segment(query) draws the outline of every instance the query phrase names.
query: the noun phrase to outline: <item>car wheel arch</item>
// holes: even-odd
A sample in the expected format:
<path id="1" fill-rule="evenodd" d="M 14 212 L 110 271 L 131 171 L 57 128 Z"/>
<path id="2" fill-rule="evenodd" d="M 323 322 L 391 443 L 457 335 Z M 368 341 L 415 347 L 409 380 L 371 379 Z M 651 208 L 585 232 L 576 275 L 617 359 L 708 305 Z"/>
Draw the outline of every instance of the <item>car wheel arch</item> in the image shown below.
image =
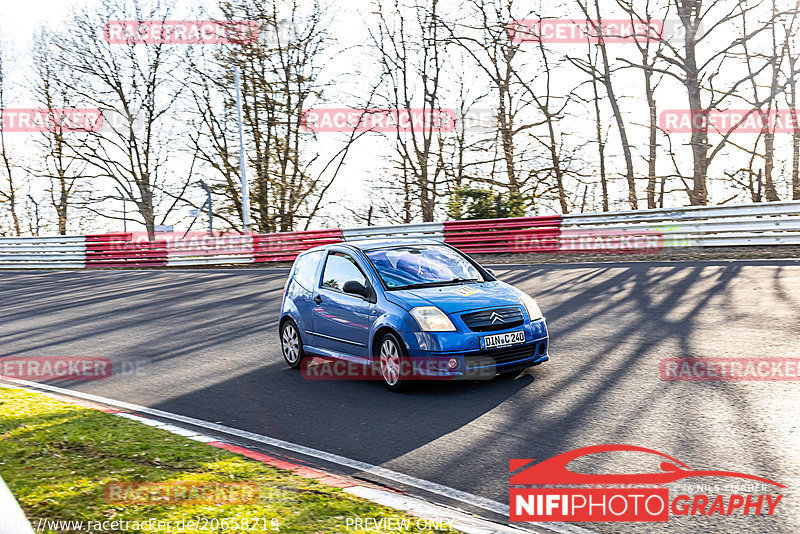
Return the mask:
<path id="1" fill-rule="evenodd" d="M 278 328 L 278 332 L 280 333 L 287 322 L 292 322 L 297 330 L 301 340 L 305 346 L 308 342 L 308 341 L 304 325 L 302 320 L 297 320 L 300 318 L 290 311 L 286 311 L 281 317 L 279 321 Z"/>
<path id="2" fill-rule="evenodd" d="M 393 328 L 387 325 L 381 325 L 376 330 L 371 339 L 371 349 L 370 353 L 373 357 L 377 355 L 378 347 L 381 340 L 388 332 L 394 335 L 400 343 L 401 347 L 400 348 L 407 353 L 408 347 L 406 347 L 405 342 L 400 334 Z"/>

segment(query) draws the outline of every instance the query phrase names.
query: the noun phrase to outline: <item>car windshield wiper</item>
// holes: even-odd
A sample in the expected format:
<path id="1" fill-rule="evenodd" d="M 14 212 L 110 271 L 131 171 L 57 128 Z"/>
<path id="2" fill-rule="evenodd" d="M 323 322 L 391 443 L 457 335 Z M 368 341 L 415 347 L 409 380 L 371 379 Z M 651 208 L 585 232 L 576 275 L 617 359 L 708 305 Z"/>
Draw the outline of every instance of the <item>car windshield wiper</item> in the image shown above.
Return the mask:
<path id="1" fill-rule="evenodd" d="M 391 288 L 400 290 L 405 289 L 410 289 L 430 287 L 434 287 L 442 285 L 449 285 L 468 282 L 478 282 L 478 279 L 470 278 L 471 279 L 463 278 L 456 278 L 449 280 L 444 280 L 428 282 L 417 283 Z"/>

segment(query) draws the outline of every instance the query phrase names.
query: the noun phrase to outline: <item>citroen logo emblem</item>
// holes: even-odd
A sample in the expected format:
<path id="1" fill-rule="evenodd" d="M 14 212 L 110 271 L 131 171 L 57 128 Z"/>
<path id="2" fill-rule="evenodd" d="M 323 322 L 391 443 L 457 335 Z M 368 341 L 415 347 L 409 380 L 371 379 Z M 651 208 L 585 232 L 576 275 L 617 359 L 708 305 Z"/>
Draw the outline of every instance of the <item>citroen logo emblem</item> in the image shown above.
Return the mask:
<path id="1" fill-rule="evenodd" d="M 497 322 L 505 322 L 503 316 L 500 314 L 496 312 L 492 312 L 492 313 L 490 317 L 491 323 L 494 324 Z"/>

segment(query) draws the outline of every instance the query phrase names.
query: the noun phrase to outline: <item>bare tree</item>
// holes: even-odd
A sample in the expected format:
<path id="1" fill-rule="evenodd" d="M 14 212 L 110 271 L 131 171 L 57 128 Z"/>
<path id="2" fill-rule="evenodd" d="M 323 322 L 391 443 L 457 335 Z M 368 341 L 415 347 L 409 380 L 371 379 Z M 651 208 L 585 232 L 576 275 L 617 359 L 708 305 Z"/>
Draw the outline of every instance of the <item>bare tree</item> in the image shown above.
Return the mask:
<path id="1" fill-rule="evenodd" d="M 786 59 L 786 71 L 785 75 L 787 87 L 785 91 L 792 128 L 792 159 L 790 179 L 793 200 L 800 200 L 800 125 L 797 114 L 798 96 L 797 76 L 800 71 L 800 53 L 796 46 L 796 41 L 800 27 L 800 9 L 795 9 L 781 16 L 783 31 L 782 37 L 784 44 L 783 52 Z"/>
<path id="2" fill-rule="evenodd" d="M 604 87 L 615 121 L 620 139 L 620 143 L 625 163 L 625 178 L 628 188 L 628 199 L 631 209 L 638 209 L 638 205 L 631 147 L 628 137 L 627 130 L 618 99 L 615 93 L 613 81 L 613 70 L 608 54 L 603 27 L 603 19 L 600 9 L 599 0 L 594 0 L 593 13 L 590 13 L 589 4 L 580 0 L 576 1 L 592 27 L 595 34 L 600 58 L 600 64 L 596 65 L 581 58 L 571 58 L 572 62 Z"/>
<path id="3" fill-rule="evenodd" d="M 75 149 L 80 147 L 82 134 L 68 131 L 63 123 L 54 123 L 51 128 L 47 128 L 42 132 L 38 142 L 43 154 L 32 174 L 46 178 L 50 181 L 49 195 L 51 203 L 56 210 L 58 233 L 66 236 L 69 212 L 87 165 L 76 153 Z M 53 110 L 71 107 L 71 96 L 66 81 L 72 73 L 59 70 L 60 61 L 53 61 L 53 55 L 59 52 L 58 47 L 54 46 L 53 36 L 49 30 L 42 28 L 35 35 L 32 53 L 33 59 L 33 92 L 38 104 L 44 109 Z"/>
<path id="4" fill-rule="evenodd" d="M 553 179 L 558 202 L 563 213 L 569 213 L 566 179 L 568 175 L 572 174 L 570 170 L 574 147 L 568 149 L 560 132 L 559 123 L 565 115 L 565 111 L 573 98 L 572 92 L 565 95 L 553 89 L 553 81 L 556 76 L 555 68 L 543 41 L 537 42 L 541 64 L 539 85 L 541 90 L 535 85 L 536 79 L 532 82 L 527 80 L 520 70 L 514 70 L 513 75 L 517 84 L 524 90 L 524 102 L 532 104 L 541 118 L 526 121 L 516 127 L 517 131 L 528 130 L 527 135 L 546 151 L 547 156 L 544 168 L 529 171 L 528 178 L 537 177 L 532 186 L 534 191 L 533 198 L 538 196 L 536 190 L 549 178 Z M 545 131 L 541 134 L 536 131 L 540 127 Z"/>
<path id="5" fill-rule="evenodd" d="M 423 222 L 433 221 L 438 198 L 442 194 L 440 186 L 445 176 L 443 162 L 440 156 L 441 146 L 440 127 L 434 121 L 441 106 L 440 94 L 446 54 L 444 31 L 438 13 L 438 0 L 434 0 L 427 6 L 416 1 L 407 5 L 396 1 L 392 4 L 378 4 L 377 27 L 370 29 L 371 41 L 381 70 L 382 90 L 379 94 L 391 108 L 399 113 L 414 113 L 426 118 L 420 127 L 413 119 L 409 124 L 409 131 L 405 132 L 398 128 L 394 137 L 394 143 L 399 162 L 403 195 L 409 204 L 413 198 Z"/>
<path id="6" fill-rule="evenodd" d="M 800 70 L 798 60 L 800 57 L 800 53 L 794 44 L 797 34 L 797 29 L 787 26 L 785 29 L 785 39 L 789 46 L 787 63 L 789 72 L 788 77 L 788 104 L 792 127 L 792 162 L 791 173 L 792 195 L 792 200 L 800 200 L 800 121 L 798 121 L 797 104 L 798 106 L 798 87 L 797 74 Z"/>
<path id="7" fill-rule="evenodd" d="M 609 197 L 605 150 L 606 146 L 606 138 L 603 131 L 603 123 L 600 105 L 600 97 L 597 78 L 596 76 L 590 76 L 592 88 L 592 92 L 595 123 L 595 132 L 598 149 L 598 158 L 600 185 L 601 185 L 602 207 L 603 211 L 609 211 Z M 587 61 L 593 72 L 596 68 L 597 60 L 597 53 L 592 54 L 592 47 L 587 38 L 589 49 L 587 56 Z"/>
<path id="8" fill-rule="evenodd" d="M 221 2 L 218 6 L 226 20 L 248 20 L 256 23 L 259 39 L 245 38 L 239 46 L 222 49 L 211 58 L 193 59 L 191 80 L 187 83 L 192 104 L 193 121 L 201 127 L 191 137 L 192 150 L 215 172 L 214 191 L 223 197 L 225 214 L 241 217 L 242 208 L 239 193 L 238 139 L 236 135 L 235 98 L 232 66 L 238 66 L 241 74 L 242 113 L 254 228 L 261 232 L 285 231 L 307 228 L 325 205 L 325 197 L 339 173 L 351 146 L 360 135 L 353 132 L 326 161 L 314 149 L 315 133 L 306 126 L 306 112 L 313 102 L 320 102 L 325 89 L 320 78 L 329 57 L 329 39 L 326 28 L 327 15 L 321 4 L 304 5 L 295 0 L 289 3 L 238 0 Z"/>
<path id="9" fill-rule="evenodd" d="M 653 38 L 649 35 L 639 36 L 633 40 L 641 59 L 643 82 L 644 95 L 648 109 L 648 121 L 647 126 L 648 132 L 647 155 L 645 159 L 647 163 L 647 184 L 646 191 L 647 207 L 653 209 L 663 204 L 665 178 L 662 178 L 660 200 L 657 204 L 656 197 L 658 141 L 657 140 L 659 131 L 658 116 L 655 94 L 662 76 L 653 70 L 658 60 L 658 55 L 664 47 L 664 40 L 675 37 L 665 32 L 671 32 L 671 28 L 667 28 L 663 23 L 668 19 L 670 12 L 670 5 L 668 0 L 645 0 L 643 5 L 639 2 L 635 4 L 630 0 L 616 0 L 618 4 L 628 16 L 632 26 L 637 23 L 643 22 L 648 23 L 655 20 L 662 20 L 662 31 L 661 38 Z"/>
<path id="10" fill-rule="evenodd" d="M 166 162 L 175 145 L 168 120 L 181 89 L 171 76 L 181 63 L 176 47 L 159 43 L 143 45 L 132 41 L 121 44 L 111 43 L 98 35 L 106 22 L 116 20 L 142 20 L 163 21 L 169 18 L 170 9 L 159 0 L 152 0 L 146 4 L 131 4 L 123 0 L 109 0 L 96 10 L 80 9 L 73 14 L 68 31 L 57 37 L 55 46 L 60 47 L 59 68 L 72 72 L 68 88 L 76 100 L 99 109 L 103 113 L 105 129 L 90 132 L 79 153 L 93 176 L 110 180 L 134 203 L 149 236 L 153 240 L 155 224 L 163 224 L 182 196 L 191 177 L 177 183 L 164 175 Z M 107 213 L 87 206 L 92 211 L 106 218 L 118 218 Z M 110 199 L 101 193 L 98 202 Z"/>
<path id="11" fill-rule="evenodd" d="M 489 79 L 495 100 L 496 110 L 497 132 L 505 174 L 506 185 L 511 192 L 519 192 L 522 187 L 515 150 L 517 146 L 514 137 L 523 130 L 515 128 L 515 119 L 518 112 L 518 95 L 514 93 L 515 81 L 514 77 L 515 59 L 519 51 L 520 43 L 515 43 L 509 37 L 509 25 L 514 18 L 512 14 L 513 2 L 500 2 L 492 0 L 468 0 L 467 5 L 470 10 L 463 10 L 461 19 L 445 23 L 451 41 L 460 45 Z"/>
<path id="12" fill-rule="evenodd" d="M 492 154 L 495 136 L 485 136 L 484 132 L 496 132 L 496 122 L 495 117 L 480 107 L 488 95 L 487 90 L 464 76 L 457 75 L 454 85 L 457 90 L 451 90 L 449 94 L 455 94 L 455 100 L 449 104 L 455 118 L 453 130 L 440 136 L 440 147 L 439 155 L 445 177 L 444 184 L 448 196 L 471 182 L 482 181 L 481 168 L 496 159 Z M 466 73 L 471 66 L 463 56 L 452 60 L 453 71 Z M 448 55 L 453 58 L 455 50 Z"/>
<path id="13" fill-rule="evenodd" d="M 9 148 L 6 142 L 5 110 L 6 102 L 5 94 L 6 86 L 6 74 L 4 60 L 4 50 L 2 40 L 0 40 L 0 158 L 5 176 L 5 187 L 0 189 L 0 198 L 3 202 L 8 204 L 8 212 L 12 222 L 14 235 L 20 235 L 20 224 L 18 212 L 18 199 L 14 173 L 9 152 Z"/>
<path id="14" fill-rule="evenodd" d="M 515 128 L 516 117 L 520 110 L 519 95 L 514 93 L 515 83 L 513 72 L 515 58 L 519 50 L 519 44 L 509 39 L 508 26 L 512 19 L 511 12 L 511 4 L 478 0 L 471 0 L 466 4 L 469 9 L 460 12 L 461 17 L 453 21 L 443 21 L 451 41 L 459 45 L 489 80 L 491 91 L 490 98 L 494 99 L 495 119 L 493 141 L 496 141 L 497 160 L 505 177 L 499 176 L 493 167 L 488 177 L 484 176 L 483 181 L 495 186 L 506 187 L 509 191 L 518 192 L 522 189 L 520 175 L 518 145 L 514 137 L 522 131 Z"/>
<path id="15" fill-rule="evenodd" d="M 558 76 L 559 63 L 540 39 L 534 44 L 525 39 L 516 39 L 517 23 L 531 19 L 535 15 L 524 2 L 492 0 L 469 0 L 455 20 L 445 22 L 451 40 L 461 48 L 488 79 L 490 91 L 488 97 L 496 114 L 495 135 L 498 154 L 496 160 L 487 162 L 491 164 L 490 172 L 480 180 L 492 186 L 507 189 L 511 195 L 525 194 L 535 212 L 537 202 L 552 194 L 565 214 L 569 209 L 568 191 L 565 179 L 572 174 L 570 150 L 566 149 L 560 123 L 573 96 L 554 88 L 553 82 Z"/>
<path id="16" fill-rule="evenodd" d="M 715 157 L 726 147 L 737 124 L 714 144 L 709 144 L 709 125 L 707 119 L 711 111 L 720 109 L 739 95 L 741 86 L 757 76 L 769 66 L 769 61 L 763 60 L 743 75 L 737 75 L 738 68 L 728 68 L 731 62 L 739 61 L 737 54 L 745 43 L 759 36 L 774 25 L 776 13 L 771 13 L 746 30 L 744 22 L 762 3 L 757 0 L 732 3 L 721 0 L 673 0 L 675 11 L 681 24 L 684 37 L 681 47 L 664 40 L 664 50 L 656 55 L 668 64 L 665 68 L 642 65 L 638 66 L 671 76 L 684 87 L 691 116 L 692 130 L 690 140 L 693 162 L 691 185 L 686 187 L 691 205 L 706 205 L 709 201 L 707 179 L 709 166 Z M 759 108 L 775 96 L 771 94 L 752 104 Z M 715 38 L 725 45 L 716 47 L 710 44 Z M 732 32 L 739 36 L 732 40 L 728 38 Z"/>
<path id="17" fill-rule="evenodd" d="M 777 117 L 778 94 L 782 91 L 780 77 L 782 73 L 782 64 L 788 52 L 788 41 L 779 42 L 777 25 L 775 20 L 769 27 L 769 38 L 772 50 L 766 54 L 757 54 L 751 50 L 747 40 L 742 43 L 744 58 L 750 78 L 750 83 L 753 96 L 750 102 L 758 116 L 762 126 L 759 139 L 763 138 L 764 151 L 762 156 L 764 167 L 763 182 L 766 201 L 780 201 L 773 178 L 775 138 L 775 129 Z M 755 57 L 762 57 L 768 64 L 768 97 L 763 100 L 753 63 Z M 776 13 L 778 9 L 775 0 L 772 0 L 772 14 Z M 758 139 L 752 153 L 757 153 Z M 743 21 L 746 33 L 746 17 Z"/>
<path id="18" fill-rule="evenodd" d="M 208 49 L 201 47 L 198 53 L 189 53 L 187 59 L 188 76 L 185 81 L 187 103 L 185 116 L 190 127 L 186 150 L 204 166 L 206 171 L 204 175 L 215 196 L 221 197 L 222 202 L 215 202 L 214 215 L 222 219 L 234 230 L 242 230 L 241 225 L 243 218 L 239 168 L 236 107 L 230 89 L 226 84 L 230 82 L 220 64 Z M 186 202 L 191 204 L 190 199 L 184 198 Z"/>

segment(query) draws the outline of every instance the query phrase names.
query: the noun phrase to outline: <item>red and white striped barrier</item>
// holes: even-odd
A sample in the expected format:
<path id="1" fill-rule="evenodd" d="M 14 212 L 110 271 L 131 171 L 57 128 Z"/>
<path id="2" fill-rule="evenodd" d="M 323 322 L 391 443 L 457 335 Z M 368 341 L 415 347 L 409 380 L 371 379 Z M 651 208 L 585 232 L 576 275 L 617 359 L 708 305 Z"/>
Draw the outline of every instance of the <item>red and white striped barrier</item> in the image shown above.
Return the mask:
<path id="1" fill-rule="evenodd" d="M 262 234 L 225 233 L 209 236 L 202 232 L 158 234 L 151 242 L 144 233 L 117 233 L 82 236 L 61 236 L 14 238 L 0 238 L 0 269 L 55 268 L 60 269 L 189 266 L 266 263 L 292 260 L 302 251 L 320 245 L 353 240 L 386 238 L 401 239 L 426 238 L 446 242 L 469 254 L 598 252 L 609 253 L 654 252 L 665 247 L 763 246 L 800 244 L 800 200 L 732 206 L 694 207 L 602 213 L 555 215 L 501 219 L 471 220 Z"/>

